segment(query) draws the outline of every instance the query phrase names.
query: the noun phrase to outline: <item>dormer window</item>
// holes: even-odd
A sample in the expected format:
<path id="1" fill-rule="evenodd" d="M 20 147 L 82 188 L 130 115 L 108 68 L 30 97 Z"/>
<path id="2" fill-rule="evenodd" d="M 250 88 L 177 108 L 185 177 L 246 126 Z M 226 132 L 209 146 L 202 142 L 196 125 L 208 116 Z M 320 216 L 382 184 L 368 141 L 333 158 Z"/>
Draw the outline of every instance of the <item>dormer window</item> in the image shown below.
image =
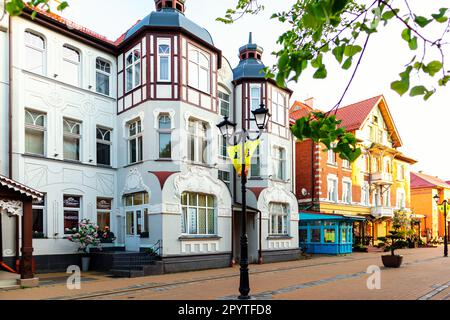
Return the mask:
<path id="1" fill-rule="evenodd" d="M 136 48 L 127 54 L 126 59 L 126 91 L 128 92 L 139 86 L 141 83 L 141 53 L 139 49 Z"/>

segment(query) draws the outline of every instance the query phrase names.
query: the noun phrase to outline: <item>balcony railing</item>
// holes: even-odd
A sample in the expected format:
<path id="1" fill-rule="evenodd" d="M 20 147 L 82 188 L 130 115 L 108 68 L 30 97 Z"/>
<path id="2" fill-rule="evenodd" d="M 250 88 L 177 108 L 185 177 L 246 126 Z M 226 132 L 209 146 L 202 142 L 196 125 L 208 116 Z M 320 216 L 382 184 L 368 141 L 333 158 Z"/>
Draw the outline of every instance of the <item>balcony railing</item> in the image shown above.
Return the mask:
<path id="1" fill-rule="evenodd" d="M 371 174 L 371 181 L 373 184 L 382 185 L 389 185 L 393 184 L 393 178 L 392 174 L 384 172 L 378 172 L 380 173 L 375 173 Z"/>
<path id="2" fill-rule="evenodd" d="M 378 218 L 387 217 L 394 217 L 394 212 L 393 208 L 389 207 L 377 206 L 379 207 L 375 207 L 371 208 L 371 215 Z"/>

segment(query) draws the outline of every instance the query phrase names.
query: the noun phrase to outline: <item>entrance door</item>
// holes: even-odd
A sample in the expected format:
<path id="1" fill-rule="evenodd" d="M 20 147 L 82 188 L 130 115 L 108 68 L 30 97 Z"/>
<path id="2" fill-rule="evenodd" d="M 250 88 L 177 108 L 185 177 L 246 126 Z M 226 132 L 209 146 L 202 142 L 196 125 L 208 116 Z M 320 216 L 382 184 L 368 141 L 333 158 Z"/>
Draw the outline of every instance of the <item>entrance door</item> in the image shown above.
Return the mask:
<path id="1" fill-rule="evenodd" d="M 141 239 L 140 236 L 142 228 L 142 209 L 137 209 L 135 210 L 130 210 L 126 211 L 126 235 L 125 242 L 126 250 L 133 252 L 139 252 L 140 250 Z"/>

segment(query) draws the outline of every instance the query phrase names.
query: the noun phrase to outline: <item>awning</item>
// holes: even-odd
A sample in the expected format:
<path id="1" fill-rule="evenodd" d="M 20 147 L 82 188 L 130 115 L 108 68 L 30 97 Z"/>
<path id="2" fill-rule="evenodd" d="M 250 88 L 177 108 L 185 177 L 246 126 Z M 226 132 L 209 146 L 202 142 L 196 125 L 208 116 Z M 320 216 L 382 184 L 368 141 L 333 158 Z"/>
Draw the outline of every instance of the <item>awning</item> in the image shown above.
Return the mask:
<path id="1" fill-rule="evenodd" d="M 234 203 L 232 207 L 232 210 L 235 212 L 242 212 L 242 204 L 238 203 Z M 259 210 L 255 208 L 248 206 L 246 206 L 247 213 L 251 213 L 255 214 L 259 213 Z"/>
<path id="2" fill-rule="evenodd" d="M 367 219 L 365 217 L 349 215 L 332 214 L 320 213 L 312 213 L 300 212 L 299 214 L 299 218 L 301 221 L 314 220 L 329 220 L 327 221 L 335 220 L 333 221 L 340 220 L 352 220 L 363 221 Z"/>

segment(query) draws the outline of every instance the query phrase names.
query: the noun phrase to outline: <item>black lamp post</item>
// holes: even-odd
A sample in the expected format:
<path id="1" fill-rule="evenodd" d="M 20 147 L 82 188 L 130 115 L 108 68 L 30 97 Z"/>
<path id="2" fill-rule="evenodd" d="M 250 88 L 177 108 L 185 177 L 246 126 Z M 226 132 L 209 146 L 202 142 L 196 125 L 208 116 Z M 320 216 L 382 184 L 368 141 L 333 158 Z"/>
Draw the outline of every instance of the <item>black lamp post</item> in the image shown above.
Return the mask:
<path id="1" fill-rule="evenodd" d="M 241 248 L 240 261 L 240 282 L 239 291 L 240 293 L 239 300 L 247 300 L 251 298 L 249 294 L 250 292 L 248 261 L 248 244 L 247 225 L 246 202 L 246 186 L 247 182 L 245 158 L 245 145 L 247 141 L 253 141 L 257 140 L 261 137 L 262 133 L 267 127 L 270 116 L 268 109 L 266 109 L 264 104 L 261 104 L 259 109 L 252 111 L 254 118 L 252 119 L 256 124 L 259 131 L 257 138 L 253 139 L 250 136 L 251 131 L 242 126 L 241 132 L 237 138 L 236 132 L 236 124 L 229 121 L 228 117 L 224 117 L 224 121 L 217 125 L 221 133 L 226 140 L 227 144 L 234 145 L 242 144 L 242 164 L 241 181 L 242 203 L 242 229 L 240 243 Z"/>
<path id="2" fill-rule="evenodd" d="M 443 206 L 444 220 L 444 257 L 448 257 L 448 236 L 447 232 L 448 228 L 447 215 L 447 206 L 448 202 L 445 198 L 441 204 L 439 204 L 440 197 L 436 194 L 434 197 L 435 202 L 436 200 L 437 205 L 441 205 Z"/>

